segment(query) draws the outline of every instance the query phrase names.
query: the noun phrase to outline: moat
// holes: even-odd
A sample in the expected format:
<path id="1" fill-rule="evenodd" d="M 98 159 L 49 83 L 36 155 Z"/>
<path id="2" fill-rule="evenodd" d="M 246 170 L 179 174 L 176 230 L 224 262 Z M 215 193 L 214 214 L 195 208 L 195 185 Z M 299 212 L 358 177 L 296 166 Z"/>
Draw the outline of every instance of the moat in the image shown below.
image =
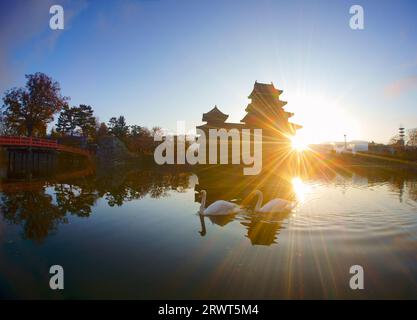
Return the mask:
<path id="1" fill-rule="evenodd" d="M 417 244 L 417 175 L 405 170 L 372 169 L 328 170 L 300 176 L 281 176 L 277 174 L 252 178 L 217 172 L 196 171 L 149 166 L 140 168 L 120 167 L 116 170 L 92 168 L 58 171 L 43 178 L 38 177 L 30 179 L 4 175 L 0 185 L 0 298 L 110 298 L 114 299 L 131 298 L 209 298 L 213 299 L 236 298 L 264 298 L 268 299 L 291 298 L 414 298 L 417 293 L 417 262 L 415 253 Z M 262 189 L 266 199 L 276 197 L 298 200 L 298 207 L 291 212 L 280 214 L 263 214 L 250 212 L 253 200 L 243 201 L 254 188 Z M 199 190 L 207 190 L 208 203 L 221 199 L 244 204 L 250 210 L 233 216 L 203 217 L 197 214 L 200 203 Z M 65 273 L 65 291 L 52 291 L 49 287 L 49 267 L 56 264 L 63 266 Z M 365 290 L 354 291 L 349 288 L 349 267 L 360 264 L 365 269 Z"/>

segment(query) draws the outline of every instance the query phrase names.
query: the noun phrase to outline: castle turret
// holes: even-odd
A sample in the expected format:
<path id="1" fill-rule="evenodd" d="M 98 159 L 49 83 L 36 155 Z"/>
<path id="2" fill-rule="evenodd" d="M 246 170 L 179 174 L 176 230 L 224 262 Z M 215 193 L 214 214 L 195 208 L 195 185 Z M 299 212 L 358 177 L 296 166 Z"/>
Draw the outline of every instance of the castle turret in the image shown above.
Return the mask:
<path id="1" fill-rule="evenodd" d="M 251 93 L 248 97 L 251 101 L 247 106 L 245 110 L 247 113 L 241 122 L 245 123 L 245 127 L 256 128 L 260 128 L 266 131 L 273 131 L 273 133 L 267 134 L 282 139 L 288 139 L 296 133 L 296 130 L 302 128 L 300 125 L 289 122 L 289 119 L 295 114 L 285 111 L 283 107 L 288 103 L 280 100 L 280 96 L 283 92 L 282 90 L 276 89 L 272 83 L 268 84 L 255 82 L 254 87 Z"/>

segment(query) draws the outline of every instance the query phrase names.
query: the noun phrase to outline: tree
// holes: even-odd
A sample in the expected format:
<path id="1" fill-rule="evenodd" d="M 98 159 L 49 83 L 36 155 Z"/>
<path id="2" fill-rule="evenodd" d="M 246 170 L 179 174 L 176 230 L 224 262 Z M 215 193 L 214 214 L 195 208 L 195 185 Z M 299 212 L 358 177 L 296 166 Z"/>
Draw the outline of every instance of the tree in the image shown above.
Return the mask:
<path id="1" fill-rule="evenodd" d="M 415 128 L 407 130 L 407 144 L 408 146 L 417 147 L 417 128 Z"/>
<path id="2" fill-rule="evenodd" d="M 67 98 L 61 96 L 59 83 L 43 73 L 34 73 L 36 74 L 26 75 L 26 84 L 24 88 L 14 88 L 7 91 L 3 97 L 5 122 L 7 126 L 15 130 L 20 134 L 24 134 L 28 136 L 37 135 L 45 135 L 47 124 L 52 121 L 55 113 L 59 112 L 66 103 Z"/>
<path id="3" fill-rule="evenodd" d="M 130 127 L 130 136 L 134 138 L 139 137 L 149 137 L 151 134 L 148 128 L 137 125 L 133 125 L 131 126 Z"/>
<path id="4" fill-rule="evenodd" d="M 108 135 L 108 130 L 107 125 L 103 122 L 102 122 L 99 127 L 97 131 L 97 136 L 98 138 Z"/>
<path id="5" fill-rule="evenodd" d="M 65 105 L 59 116 L 57 124 L 57 131 L 63 134 L 70 134 L 72 137 L 78 127 L 84 137 L 89 137 L 95 135 L 96 125 L 96 119 L 93 115 L 93 110 L 91 106 L 87 105 L 79 105 L 79 107 L 71 107 L 71 108 L 67 105 Z"/>
<path id="6" fill-rule="evenodd" d="M 126 124 L 124 116 L 119 116 L 119 118 L 113 117 L 109 120 L 108 127 L 110 133 L 120 138 L 121 138 L 125 137 L 128 133 L 129 132 L 129 128 Z"/>
<path id="7" fill-rule="evenodd" d="M 398 134 L 394 135 L 394 136 L 390 138 L 389 143 L 389 145 L 393 145 L 398 143 L 401 139 L 399 135 L 400 134 Z"/>
<path id="8" fill-rule="evenodd" d="M 50 133 L 50 137 L 53 139 L 57 139 L 57 138 L 61 137 L 61 136 L 60 132 L 58 132 L 53 128 L 52 128 Z"/>
<path id="9" fill-rule="evenodd" d="M 6 123 L 5 119 L 0 112 L 0 135 L 16 135 L 18 134 L 16 130 L 12 128 Z"/>
<path id="10" fill-rule="evenodd" d="M 73 107 L 72 108 L 67 105 L 65 105 L 62 110 L 58 118 L 58 121 L 56 127 L 58 132 L 65 135 L 69 134 L 69 135 L 73 136 L 75 130 L 77 125 L 76 120 L 76 109 L 77 108 Z"/>
<path id="11" fill-rule="evenodd" d="M 155 127 L 152 127 L 151 133 L 154 138 L 157 135 L 162 134 L 162 128 L 158 126 L 153 126 Z"/>
<path id="12" fill-rule="evenodd" d="M 94 134 L 96 127 L 96 119 L 93 114 L 93 110 L 91 106 L 82 104 L 77 108 L 75 108 L 75 123 L 81 130 L 83 136 L 86 137 L 91 136 Z"/>

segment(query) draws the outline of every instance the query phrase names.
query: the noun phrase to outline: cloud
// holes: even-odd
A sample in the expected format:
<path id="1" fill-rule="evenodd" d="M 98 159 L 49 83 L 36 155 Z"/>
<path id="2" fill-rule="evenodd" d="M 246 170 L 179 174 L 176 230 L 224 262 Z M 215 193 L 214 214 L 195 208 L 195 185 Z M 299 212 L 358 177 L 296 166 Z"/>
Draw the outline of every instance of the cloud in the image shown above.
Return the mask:
<path id="1" fill-rule="evenodd" d="M 401 95 L 410 91 L 417 90 L 417 75 L 412 75 L 414 76 L 408 76 L 395 81 L 385 87 L 384 90 L 385 95 L 389 97 L 397 97 Z"/>
<path id="2" fill-rule="evenodd" d="M 17 1 L 15 2 L 3 2 L 0 8 L 1 13 L 0 18 L 0 88 L 3 88 L 13 82 L 15 74 L 15 70 L 19 68 L 13 62 L 11 58 L 12 52 L 20 45 L 41 31 L 45 20 L 48 16 L 49 10 L 44 15 L 43 13 L 46 2 L 38 2 L 30 3 L 22 1 Z"/>
<path id="3" fill-rule="evenodd" d="M 110 12 L 109 11 L 105 12 L 101 10 L 96 13 L 96 19 L 95 23 L 97 28 L 100 32 L 108 32 L 114 28 L 117 25 L 118 28 L 128 23 L 136 23 L 138 20 L 138 16 L 142 11 L 143 4 L 144 0 L 125 0 L 123 1 L 116 1 L 114 6 Z M 147 0 L 152 1 L 154 0 Z"/>
<path id="4" fill-rule="evenodd" d="M 18 0 L 14 1 L 0 1 L 0 95 L 6 89 L 15 84 L 17 79 L 22 80 L 22 73 L 25 65 L 23 61 L 16 61 L 13 57 L 13 53 L 30 40 L 40 36 L 39 41 L 39 45 L 40 49 L 36 48 L 37 53 L 47 50 L 52 50 L 62 31 L 56 32 L 45 32 L 49 27 L 49 18 L 50 20 L 49 8 L 54 4 L 61 4 L 64 8 L 66 29 L 73 17 L 77 14 L 85 7 L 86 2 L 82 0 L 71 2 L 67 0 L 62 1 L 52 0 L 34 0 L 30 1 L 24 0 Z"/>

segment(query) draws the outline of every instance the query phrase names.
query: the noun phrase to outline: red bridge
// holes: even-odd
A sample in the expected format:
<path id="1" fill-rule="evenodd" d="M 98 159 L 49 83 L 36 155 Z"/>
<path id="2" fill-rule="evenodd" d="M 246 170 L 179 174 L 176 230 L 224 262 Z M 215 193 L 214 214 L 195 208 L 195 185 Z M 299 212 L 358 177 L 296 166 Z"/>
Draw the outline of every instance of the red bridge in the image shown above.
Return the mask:
<path id="1" fill-rule="evenodd" d="M 85 149 L 63 145 L 58 143 L 57 140 L 37 138 L 30 137 L 10 136 L 0 136 L 0 146 L 9 147 L 33 148 L 46 149 L 57 150 L 55 151 L 77 154 L 82 155 L 87 157 L 91 157 L 92 153 Z"/>

